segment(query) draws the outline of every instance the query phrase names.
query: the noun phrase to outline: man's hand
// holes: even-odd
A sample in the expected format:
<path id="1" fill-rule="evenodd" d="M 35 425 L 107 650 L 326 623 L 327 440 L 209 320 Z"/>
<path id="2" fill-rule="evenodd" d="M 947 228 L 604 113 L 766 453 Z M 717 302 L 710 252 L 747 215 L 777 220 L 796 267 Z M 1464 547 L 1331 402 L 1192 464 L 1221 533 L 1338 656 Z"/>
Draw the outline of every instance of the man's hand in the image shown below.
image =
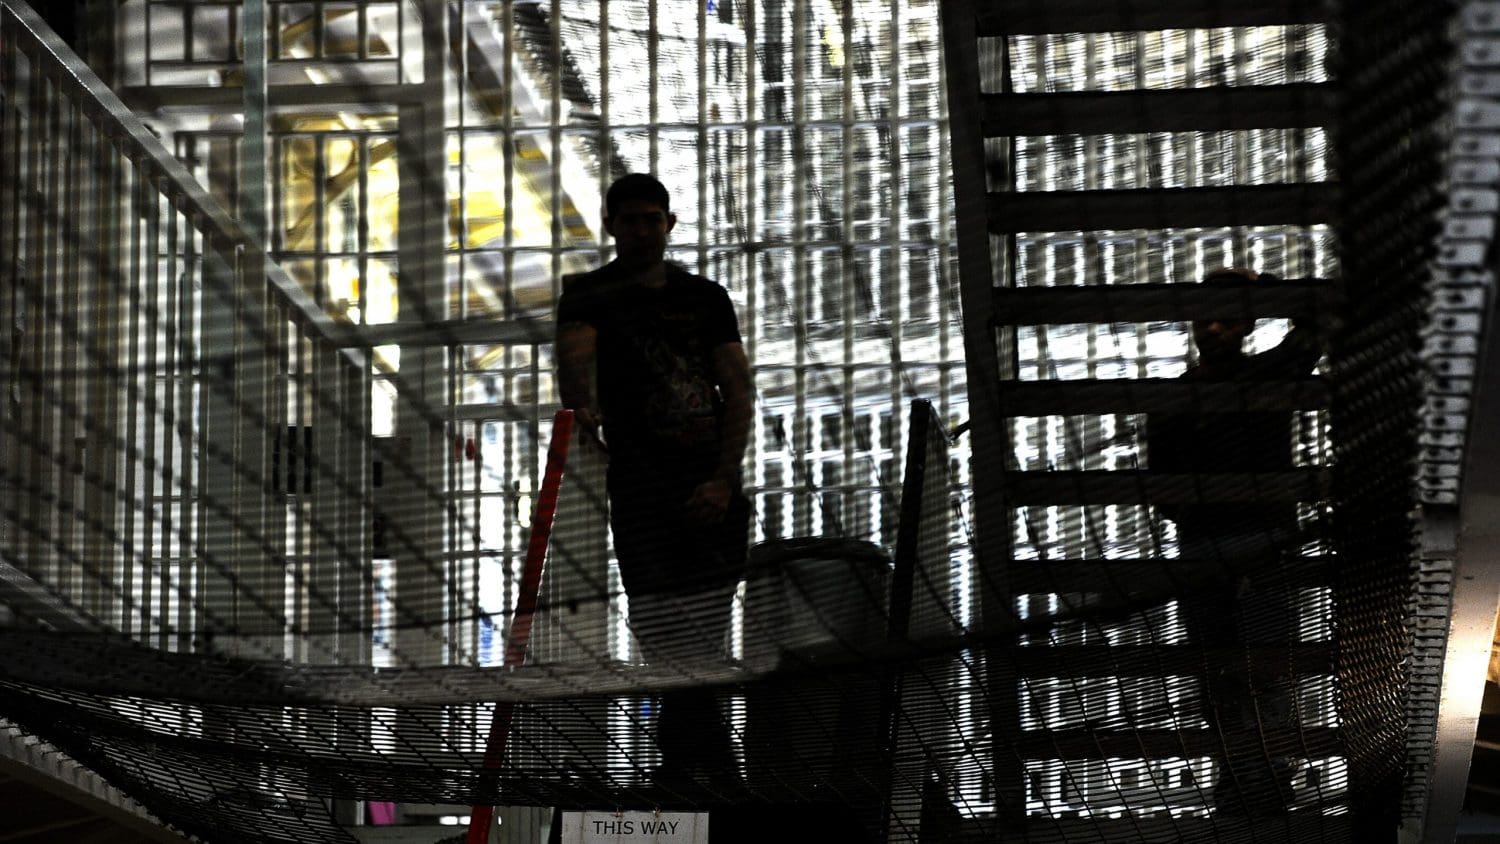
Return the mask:
<path id="1" fill-rule="evenodd" d="M 587 408 L 579 408 L 574 410 L 574 419 L 577 427 L 584 436 L 583 443 L 591 442 L 602 446 L 604 444 L 601 434 L 601 429 L 604 422 L 603 414 L 596 410 Z"/>
<path id="2" fill-rule="evenodd" d="M 690 522 L 709 524 L 722 522 L 727 512 L 732 495 L 732 490 L 729 483 L 721 479 L 712 479 L 698 486 L 691 497 L 685 504 L 686 515 Z"/>
<path id="3" fill-rule="evenodd" d="M 576 408 L 574 412 L 574 418 L 577 426 L 596 435 L 602 426 L 604 421 L 603 414 L 596 410 L 589 408 Z"/>

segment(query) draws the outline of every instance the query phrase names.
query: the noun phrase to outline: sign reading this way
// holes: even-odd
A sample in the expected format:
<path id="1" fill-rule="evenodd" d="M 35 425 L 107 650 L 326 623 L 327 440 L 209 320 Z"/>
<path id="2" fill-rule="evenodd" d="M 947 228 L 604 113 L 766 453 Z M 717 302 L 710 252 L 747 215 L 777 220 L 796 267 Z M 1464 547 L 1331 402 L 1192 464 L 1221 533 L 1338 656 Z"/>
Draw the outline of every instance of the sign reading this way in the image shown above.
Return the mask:
<path id="1" fill-rule="evenodd" d="M 632 811 L 586 811 L 582 812 L 564 812 L 562 816 L 562 844 L 707 844 L 709 819 L 706 813 Z"/>

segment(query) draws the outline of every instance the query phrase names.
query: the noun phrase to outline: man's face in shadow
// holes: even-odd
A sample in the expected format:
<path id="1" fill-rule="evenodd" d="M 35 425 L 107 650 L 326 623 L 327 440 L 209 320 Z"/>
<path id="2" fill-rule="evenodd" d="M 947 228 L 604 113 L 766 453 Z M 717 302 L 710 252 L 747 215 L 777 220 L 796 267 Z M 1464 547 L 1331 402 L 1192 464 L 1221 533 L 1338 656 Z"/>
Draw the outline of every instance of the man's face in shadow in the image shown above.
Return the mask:
<path id="1" fill-rule="evenodd" d="M 617 258 L 629 269 L 642 269 L 655 265 L 663 260 L 669 234 L 676 222 L 676 217 L 655 202 L 632 199 L 623 202 L 605 222 L 606 229 L 614 238 Z"/>
<path id="2" fill-rule="evenodd" d="M 1253 329 L 1255 324 L 1253 320 L 1239 320 L 1207 319 L 1193 322 L 1192 327 L 1193 340 L 1198 349 L 1200 360 L 1210 365 L 1237 357 L 1242 355 L 1242 343 Z"/>

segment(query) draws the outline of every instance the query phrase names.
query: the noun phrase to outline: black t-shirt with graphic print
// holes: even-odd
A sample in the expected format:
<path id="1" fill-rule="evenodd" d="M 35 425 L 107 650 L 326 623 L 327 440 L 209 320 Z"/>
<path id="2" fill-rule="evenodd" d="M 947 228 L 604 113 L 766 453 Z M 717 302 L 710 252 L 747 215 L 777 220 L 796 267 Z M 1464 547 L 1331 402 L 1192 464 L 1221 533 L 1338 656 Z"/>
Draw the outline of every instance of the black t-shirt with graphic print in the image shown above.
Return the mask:
<path id="1" fill-rule="evenodd" d="M 557 312 L 557 324 L 586 323 L 597 330 L 597 378 L 599 401 L 612 463 L 682 459 L 711 465 L 719 453 L 723 403 L 714 377 L 713 350 L 721 344 L 741 342 L 736 315 L 726 290 L 720 285 L 668 264 L 665 284 L 657 289 L 640 285 L 611 263 L 593 272 L 566 279 Z"/>

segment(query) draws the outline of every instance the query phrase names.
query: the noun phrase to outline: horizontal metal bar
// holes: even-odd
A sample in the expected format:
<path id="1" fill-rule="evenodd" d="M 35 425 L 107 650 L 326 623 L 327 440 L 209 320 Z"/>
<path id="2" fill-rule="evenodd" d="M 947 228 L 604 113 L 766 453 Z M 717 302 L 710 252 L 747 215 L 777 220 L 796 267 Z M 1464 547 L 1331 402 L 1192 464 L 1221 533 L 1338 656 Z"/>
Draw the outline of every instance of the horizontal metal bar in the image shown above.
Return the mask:
<path id="1" fill-rule="evenodd" d="M 1084 678 L 1189 676 L 1224 670 L 1235 671 L 1267 669 L 1304 677 L 1332 674 L 1334 669 L 1334 653 L 1332 644 L 1313 643 L 1282 647 L 1207 649 L 1195 644 L 1164 646 L 1025 646 L 1013 649 L 1009 660 L 1021 676 L 1033 678 Z"/>
<path id="2" fill-rule="evenodd" d="M 1297 84 L 1254 86 L 1219 86 L 1193 89 L 1009 94 L 989 94 L 982 97 L 982 127 L 986 137 L 1011 136 L 1137 134 L 1160 132 L 1216 131 L 1317 127 L 1333 123 L 1335 89 L 1329 84 L 1301 83 Z"/>
<path id="3" fill-rule="evenodd" d="M 1326 498 L 1330 474 L 1323 468 L 1264 473 L 1171 474 L 1142 471 L 1066 471 L 1008 472 L 1005 478 L 1007 506 L 1211 503 L 1257 503 L 1310 501 Z"/>
<path id="4" fill-rule="evenodd" d="M 458 404 L 450 407 L 446 415 L 456 420 L 533 422 L 537 413 L 548 415 L 554 414 L 561 406 L 547 403 L 536 406 L 511 402 Z M 456 493 L 465 496 L 474 494 L 470 489 Z M 488 495 L 497 495 L 502 493 L 484 493 Z"/>
<path id="5" fill-rule="evenodd" d="M 1311 378 L 1257 383 L 1240 382 L 1198 383 L 1166 378 L 1075 381 L 1058 380 L 1026 382 L 1008 381 L 999 385 L 1001 412 L 1008 417 L 1134 413 L 1192 412 L 1210 408 L 1221 412 L 1314 409 L 1328 406 L 1330 393 L 1327 383 L 1321 378 Z"/>
<path id="6" fill-rule="evenodd" d="M 978 4 L 976 20 L 978 36 L 1024 35 L 1263 26 L 1320 23 L 1327 19 L 1327 10 L 1322 0 L 1252 0 L 1243 3 L 1225 2 L 1205 3 L 1200 0 L 1114 0 L 1104 3 L 1093 0 L 1004 0 Z"/>
<path id="7" fill-rule="evenodd" d="M 550 344 L 554 340 L 555 330 L 552 320 L 457 320 L 429 323 L 395 323 L 354 327 L 346 341 L 350 347 L 367 347 L 387 345 L 398 345 L 412 347 L 443 347 L 459 345 L 527 345 Z"/>
<path id="8" fill-rule="evenodd" d="M 266 66 L 272 70 L 290 70 L 302 72 L 309 67 L 327 66 L 392 65 L 400 63 L 400 57 L 388 55 L 375 56 L 369 55 L 362 57 L 355 55 L 325 55 L 300 58 L 281 58 L 268 61 Z M 210 59 L 200 60 L 158 59 L 151 62 L 152 68 L 159 71 L 232 70 L 242 67 L 239 61 Z"/>
<path id="9" fill-rule="evenodd" d="M 1187 322 L 1204 318 L 1237 319 L 1305 317 L 1327 312 L 1336 302 L 1336 290 L 1328 281 L 1312 279 L 1214 284 L 1141 284 L 995 288 L 995 322 L 1007 325 L 1020 325 L 1172 321 Z"/>
<path id="10" fill-rule="evenodd" d="M 1083 840 L 1095 844 L 1136 844 L 1147 841 L 1201 842 L 1214 841 L 1254 841 L 1258 844 L 1303 844 L 1322 841 L 1338 842 L 1353 840 L 1351 815 L 1330 815 L 1319 812 L 1294 812 L 1268 822 L 1266 818 L 1236 817 L 1224 814 L 1201 817 L 1142 817 L 1135 815 L 1104 817 L 1028 818 L 1022 827 L 1001 826 L 993 816 L 966 817 L 960 821 L 960 830 L 953 841 L 965 844 L 1015 840 L 1035 844 L 1074 844 Z"/>
<path id="11" fill-rule="evenodd" d="M 268 87 L 268 106 L 273 109 L 336 108 L 342 111 L 365 113 L 384 113 L 399 105 L 416 101 L 420 94 L 419 85 L 367 84 L 294 85 L 274 85 Z M 243 92 L 239 87 L 158 86 L 132 86 L 124 89 L 121 98 L 133 108 L 146 111 L 170 110 L 207 110 L 215 113 L 238 112 L 244 105 Z"/>
<path id="12" fill-rule="evenodd" d="M 1339 732 L 1337 728 L 1320 727 L 1298 728 L 1267 728 L 1250 731 L 1183 730 L 1157 729 L 1135 729 L 1118 724 L 1114 729 L 1044 730 L 1024 730 L 1006 737 L 1006 745 L 1013 748 L 1015 753 L 1025 760 L 1130 758 L 1151 759 L 1214 756 L 1222 754 L 1225 745 L 1244 747 L 1264 747 L 1278 755 L 1306 755 L 1315 759 L 1340 753 Z"/>
<path id="13" fill-rule="evenodd" d="M 990 194 L 989 227 L 992 233 L 1123 230 L 1270 225 L 1311 225 L 1333 221 L 1338 197 L 1338 184 L 1330 182 L 1319 183 L 1119 190 L 998 192 Z"/>
<path id="14" fill-rule="evenodd" d="M 1014 560 L 1007 565 L 1007 586 L 1015 595 L 1039 595 L 1086 593 L 1101 596 L 1103 600 L 1158 595 L 1173 597 L 1181 590 L 1231 571 L 1242 571 L 1263 561 L 1263 556 L 1246 560 L 1174 558 L 1138 559 Z M 1307 586 L 1328 585 L 1334 572 L 1335 556 L 1300 557 L 1288 565 L 1289 571 L 1278 573 L 1288 585 Z M 1058 613 L 1072 616 L 1087 608 L 1071 609 L 1065 606 Z"/>

